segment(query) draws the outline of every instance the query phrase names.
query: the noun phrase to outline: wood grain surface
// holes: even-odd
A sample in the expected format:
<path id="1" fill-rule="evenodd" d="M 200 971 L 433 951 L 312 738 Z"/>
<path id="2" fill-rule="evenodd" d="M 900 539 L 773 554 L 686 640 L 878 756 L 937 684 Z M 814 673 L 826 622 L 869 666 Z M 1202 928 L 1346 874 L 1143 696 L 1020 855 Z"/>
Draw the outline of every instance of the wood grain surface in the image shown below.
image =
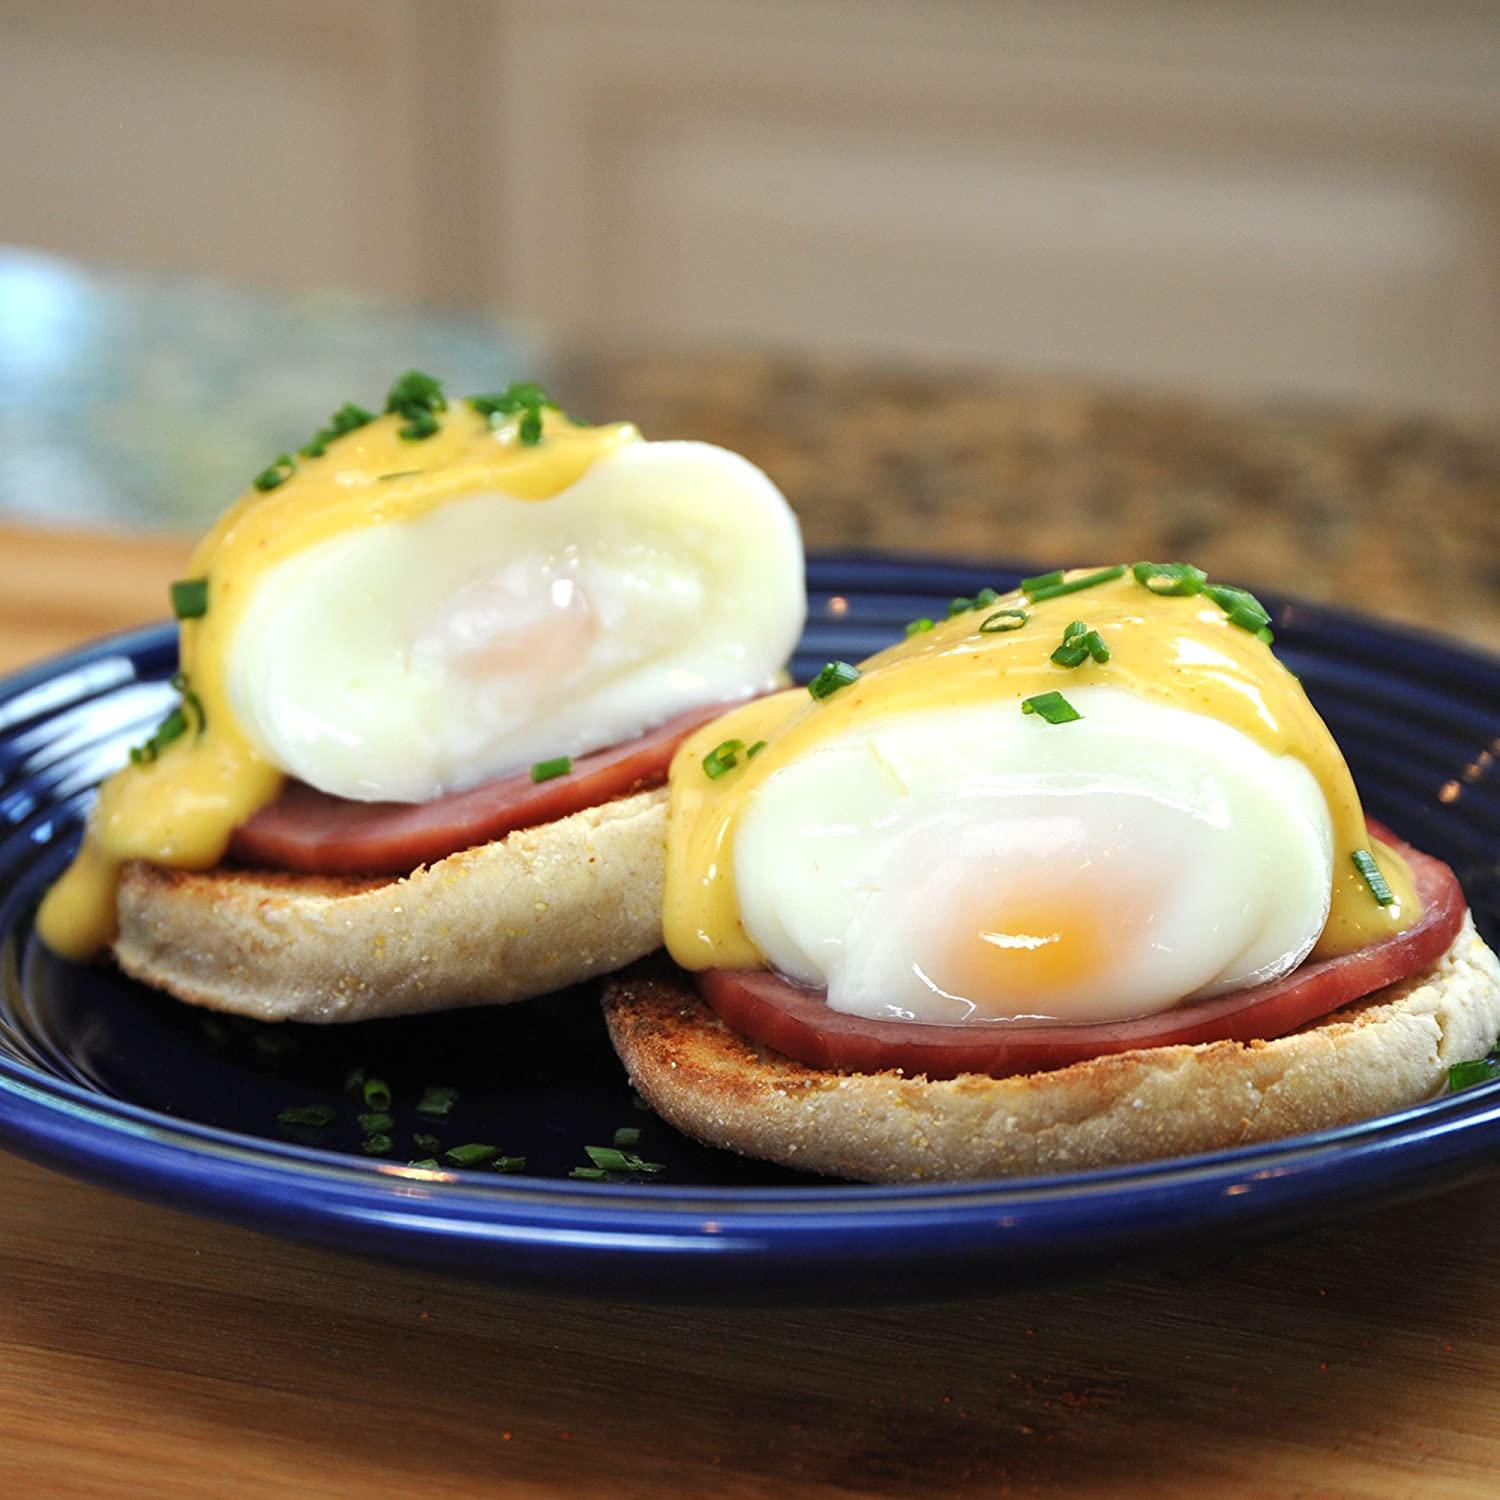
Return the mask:
<path id="1" fill-rule="evenodd" d="M 1279 1243 L 1160 1269 L 1125 1269 L 953 1303 L 776 1309 L 579 1299 L 452 1279 L 287 1244 L 130 1200 L 0 1155 L 0 1497 L 71 1497 L 576 1497 L 1021 1496 L 1487 1498 L 1500 1492 L 1500 1221 L 1487 1188 L 1349 1220 Z M 0 528 L 0 664 L 10 666 L 162 613 L 164 581 L 181 570 L 183 543 L 40 534 Z M 915 1297 L 942 1290 L 938 1277 L 909 1289 Z"/>

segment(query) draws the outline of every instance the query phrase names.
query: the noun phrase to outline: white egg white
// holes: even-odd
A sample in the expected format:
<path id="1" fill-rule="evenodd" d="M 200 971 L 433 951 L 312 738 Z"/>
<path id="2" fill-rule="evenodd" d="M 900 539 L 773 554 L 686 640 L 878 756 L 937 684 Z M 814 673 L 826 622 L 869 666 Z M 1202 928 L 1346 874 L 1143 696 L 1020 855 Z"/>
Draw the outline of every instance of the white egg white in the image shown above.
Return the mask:
<path id="1" fill-rule="evenodd" d="M 733 872 L 745 931 L 773 967 L 804 984 L 826 988 L 832 1008 L 864 1016 L 940 1022 L 1038 1017 L 1084 1022 L 1139 1015 L 1276 977 L 1302 961 L 1319 937 L 1330 906 L 1333 836 L 1326 798 L 1303 763 L 1268 751 L 1226 724 L 1108 687 L 1080 687 L 1067 692 L 1082 719 L 1054 726 L 1011 703 L 931 710 L 864 725 L 779 768 L 754 794 L 736 829 Z"/>
<path id="2" fill-rule="evenodd" d="M 244 611 L 231 651 L 230 690 L 235 714 L 260 753 L 288 774 L 343 798 L 421 802 L 561 755 L 575 756 L 628 740 L 690 708 L 740 699 L 773 686 L 801 632 L 806 608 L 801 540 L 781 492 L 758 468 L 729 451 L 693 441 L 632 444 L 603 458 L 566 491 L 541 502 L 491 492 L 457 497 L 414 519 L 378 524 L 316 544 L 267 570 Z"/>

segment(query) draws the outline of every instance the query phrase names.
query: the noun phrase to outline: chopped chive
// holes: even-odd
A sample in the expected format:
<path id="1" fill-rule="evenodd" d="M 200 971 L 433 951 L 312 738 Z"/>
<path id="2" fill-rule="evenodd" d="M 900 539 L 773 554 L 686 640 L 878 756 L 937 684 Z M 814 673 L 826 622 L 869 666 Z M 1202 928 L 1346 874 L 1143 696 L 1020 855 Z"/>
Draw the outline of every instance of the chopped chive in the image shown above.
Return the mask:
<path id="1" fill-rule="evenodd" d="M 981 622 L 978 628 L 981 633 L 1004 633 L 1022 628 L 1030 618 L 1025 611 L 1018 609 L 1004 609 L 992 613 Z"/>
<path id="2" fill-rule="evenodd" d="M 385 1081 L 378 1078 L 370 1078 L 363 1081 L 361 1093 L 365 1104 L 369 1109 L 376 1111 L 386 1111 L 391 1107 L 393 1097 L 391 1089 Z"/>
<path id="3" fill-rule="evenodd" d="M 585 1146 L 584 1150 L 596 1167 L 606 1171 L 654 1174 L 665 1170 L 664 1164 L 644 1161 L 637 1155 L 611 1147 Z"/>
<path id="4" fill-rule="evenodd" d="M 408 1161 L 407 1166 L 412 1169 L 435 1170 L 441 1170 L 440 1163 L 434 1158 L 429 1157 Z"/>
<path id="5" fill-rule="evenodd" d="M 1139 562 L 1131 567 L 1136 581 L 1153 593 L 1165 596 L 1190 596 L 1200 593 L 1207 582 L 1207 573 L 1191 564 Z"/>
<path id="6" fill-rule="evenodd" d="M 409 370 L 394 382 L 388 394 L 385 411 L 406 418 L 405 424 L 398 429 L 398 435 L 405 441 L 422 441 L 436 434 L 440 426 L 436 414 L 448 409 L 441 383 L 436 378 L 417 370 Z"/>
<path id="7" fill-rule="evenodd" d="M 376 1133 L 365 1137 L 361 1143 L 361 1149 L 365 1154 L 375 1156 L 389 1155 L 393 1148 L 394 1143 L 390 1134 Z"/>
<path id="8" fill-rule="evenodd" d="M 333 1123 L 336 1117 L 336 1112 L 332 1107 L 325 1105 L 310 1105 L 289 1107 L 280 1111 L 277 1117 L 277 1123 L 284 1125 L 323 1128 Z"/>
<path id="9" fill-rule="evenodd" d="M 375 414 L 351 402 L 345 402 L 332 416 L 327 424 L 317 432 L 299 451 L 303 457 L 314 458 L 324 456 L 329 444 L 338 438 L 375 420 Z"/>
<path id="10" fill-rule="evenodd" d="M 1020 586 L 1023 592 L 1030 594 L 1034 593 L 1037 589 L 1048 588 L 1062 581 L 1065 575 L 1062 568 L 1045 574 L 1023 579 Z"/>
<path id="11" fill-rule="evenodd" d="M 1383 907 L 1389 906 L 1395 903 L 1396 898 L 1372 854 L 1367 850 L 1361 849 L 1353 852 L 1351 857 L 1353 864 L 1368 886 L 1377 904 Z"/>
<path id="12" fill-rule="evenodd" d="M 1252 630 L 1269 623 L 1270 614 L 1256 597 L 1248 591 L 1231 585 L 1206 584 L 1201 592 L 1218 604 L 1235 623 Z M 1235 613 L 1242 613 L 1242 619 L 1234 619 Z M 1247 623 L 1252 617 L 1256 624 Z"/>
<path id="13" fill-rule="evenodd" d="M 178 708 L 169 713 L 161 722 L 150 738 L 141 745 L 130 749 L 130 761 L 136 765 L 150 764 L 157 759 L 161 751 L 185 733 L 188 726 L 186 717 L 182 709 Z"/>
<path id="14" fill-rule="evenodd" d="M 602 1169 L 595 1167 L 574 1167 L 569 1174 L 571 1178 L 594 1181 L 607 1181 L 607 1173 Z"/>
<path id="15" fill-rule="evenodd" d="M 1275 640 L 1274 634 L 1270 628 L 1266 626 L 1255 631 L 1256 638 L 1266 644 L 1271 645 Z"/>
<path id="16" fill-rule="evenodd" d="M 370 1133 L 376 1133 L 387 1132 L 394 1127 L 394 1119 L 389 1113 L 383 1112 L 364 1113 L 357 1115 L 357 1122 L 363 1132 Z"/>
<path id="17" fill-rule="evenodd" d="M 502 1155 L 501 1149 L 495 1146 L 479 1143 L 470 1143 L 449 1149 L 444 1154 L 445 1160 L 457 1167 L 474 1167 L 486 1165 L 495 1161 Z"/>
<path id="18" fill-rule="evenodd" d="M 170 600 L 174 615 L 178 619 L 200 618 L 207 613 L 209 582 L 206 577 L 174 581 L 170 586 Z"/>
<path id="19" fill-rule="evenodd" d="M 417 475 L 424 471 L 420 469 L 410 469 L 399 471 L 394 471 L 377 476 L 380 481 L 389 481 Z"/>
<path id="20" fill-rule="evenodd" d="M 1124 576 L 1127 570 L 1123 564 L 1104 569 L 1077 579 L 1059 582 L 1027 590 L 1032 603 L 1038 603 L 1053 598 L 1060 597 L 1093 587 Z"/>
<path id="21" fill-rule="evenodd" d="M 493 1171 L 504 1173 L 512 1173 L 524 1171 L 527 1163 L 527 1158 L 523 1156 L 502 1156 L 491 1163 Z"/>
<path id="22" fill-rule="evenodd" d="M 295 461 L 289 453 L 282 453 L 269 466 L 254 477 L 252 484 L 259 491 L 268 492 L 278 487 L 291 477 L 296 467 Z"/>
<path id="23" fill-rule="evenodd" d="M 1089 630 L 1084 636 L 1082 642 L 1096 663 L 1103 663 L 1109 661 L 1111 654 L 1110 649 L 1097 630 Z"/>
<path id="24" fill-rule="evenodd" d="M 948 618 L 953 618 L 960 614 L 971 611 L 975 608 L 975 600 L 968 597 L 956 597 L 950 601 L 948 609 Z"/>
<path id="25" fill-rule="evenodd" d="M 834 661 L 827 664 L 808 685 L 808 691 L 815 700 L 827 698 L 840 689 L 858 680 L 861 674 L 858 668 L 849 663 L 841 661 Z"/>
<path id="26" fill-rule="evenodd" d="M 1020 707 L 1023 713 L 1036 715 L 1053 725 L 1079 720 L 1083 717 L 1059 692 L 1049 692 L 1024 699 Z"/>
<path id="27" fill-rule="evenodd" d="M 717 779 L 738 764 L 738 752 L 745 747 L 742 739 L 726 739 L 703 757 L 702 764 L 706 775 L 712 780 Z"/>
<path id="28" fill-rule="evenodd" d="M 561 756 L 534 764 L 531 768 L 531 778 L 534 783 L 541 783 L 570 773 L 572 769 L 571 757 Z"/>
<path id="29" fill-rule="evenodd" d="M 1085 622 L 1080 620 L 1076 620 L 1069 623 L 1064 630 L 1064 642 L 1070 642 L 1083 637 L 1087 632 L 1089 628 Z"/>
<path id="30" fill-rule="evenodd" d="M 1500 1064 L 1489 1058 L 1463 1062 L 1450 1066 L 1448 1071 L 1447 1092 L 1453 1093 L 1500 1078 Z"/>
<path id="31" fill-rule="evenodd" d="M 615 1130 L 613 1137 L 613 1145 L 618 1148 L 631 1147 L 639 1145 L 641 1137 L 641 1129 L 637 1127 L 620 1127 Z"/>
<path id="32" fill-rule="evenodd" d="M 989 587 L 984 587 L 974 597 L 973 603 L 975 610 L 986 608 L 997 602 L 1000 596 L 996 590 Z"/>
<path id="33" fill-rule="evenodd" d="M 453 1105 L 457 1102 L 459 1095 L 457 1090 L 447 1086 L 429 1086 L 424 1091 L 416 1106 L 417 1113 L 429 1118 L 446 1119 Z"/>
<path id="34" fill-rule="evenodd" d="M 1262 629 L 1267 628 L 1267 618 L 1261 610 L 1238 605 L 1227 613 L 1228 622 L 1257 636 Z"/>
<path id="35" fill-rule="evenodd" d="M 187 674 L 179 670 L 170 679 L 170 686 L 181 695 L 180 710 L 192 721 L 191 726 L 194 730 L 195 736 L 200 736 L 205 728 L 206 718 L 200 698 L 192 689 Z"/>
<path id="36" fill-rule="evenodd" d="M 426 1133 L 416 1133 L 413 1137 L 414 1144 L 417 1148 L 435 1155 L 442 1149 L 440 1141 L 437 1137 Z"/>
<path id="37" fill-rule="evenodd" d="M 1076 668 L 1089 659 L 1090 652 L 1081 642 L 1076 644 L 1066 642 L 1056 647 L 1049 658 L 1056 665 L 1067 668 Z"/>
<path id="38" fill-rule="evenodd" d="M 757 741 L 748 748 L 746 752 L 747 761 L 753 759 L 767 747 L 767 741 L 763 739 Z"/>
<path id="39" fill-rule="evenodd" d="M 921 617 L 906 623 L 905 632 L 908 637 L 932 630 L 935 626 L 935 622 L 930 617 Z"/>
<path id="40" fill-rule="evenodd" d="M 522 445 L 531 446 L 539 444 L 542 437 L 542 419 L 539 410 L 531 409 L 522 414 L 518 427 L 518 435 Z"/>

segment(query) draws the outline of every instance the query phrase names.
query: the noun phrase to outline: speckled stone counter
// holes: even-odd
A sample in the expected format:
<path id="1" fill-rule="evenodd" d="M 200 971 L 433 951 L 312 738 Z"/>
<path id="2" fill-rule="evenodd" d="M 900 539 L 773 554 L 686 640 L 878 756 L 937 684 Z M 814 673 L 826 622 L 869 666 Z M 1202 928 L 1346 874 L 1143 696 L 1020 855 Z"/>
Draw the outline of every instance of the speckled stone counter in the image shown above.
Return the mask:
<path id="1" fill-rule="evenodd" d="M 1245 408 L 1169 396 L 1106 392 L 1075 382 L 926 375 L 857 365 L 752 358 L 663 357 L 573 361 L 557 378 L 558 394 L 592 419 L 631 417 L 652 436 L 698 436 L 742 451 L 771 472 L 799 510 L 809 546 L 909 549 L 937 555 L 1079 562 L 1142 558 L 1192 560 L 1222 578 L 1439 628 L 1500 650 L 1500 422 L 1466 427 L 1432 418 Z"/>

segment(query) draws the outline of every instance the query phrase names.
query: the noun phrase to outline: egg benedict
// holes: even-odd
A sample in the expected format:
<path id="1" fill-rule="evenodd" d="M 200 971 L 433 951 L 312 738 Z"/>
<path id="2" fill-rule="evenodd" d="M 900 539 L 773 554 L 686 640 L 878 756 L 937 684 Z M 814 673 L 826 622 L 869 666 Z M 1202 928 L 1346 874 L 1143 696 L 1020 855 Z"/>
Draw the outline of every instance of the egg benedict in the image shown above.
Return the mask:
<path id="1" fill-rule="evenodd" d="M 101 791 L 76 860 L 43 900 L 37 931 L 57 953 L 79 960 L 111 945 L 125 967 L 190 999 L 263 1013 L 327 1020 L 513 997 L 555 987 L 656 945 L 659 917 L 624 887 L 658 884 L 665 759 L 685 730 L 726 705 L 775 687 L 806 613 L 800 536 L 785 499 L 766 476 L 740 456 L 699 442 L 646 442 L 632 425 L 574 423 L 533 383 L 450 403 L 435 379 L 413 370 L 393 384 L 382 415 L 347 403 L 304 447 L 271 463 L 201 542 L 171 596 L 180 624 L 179 705 Z M 564 954 L 562 936 L 580 901 L 605 909 L 597 949 Z M 445 966 L 443 931 L 462 923 L 462 944 L 489 941 L 494 960 L 468 951 L 458 975 Z M 281 970 L 300 961 L 320 941 L 336 950 L 295 980 Z M 353 963 L 351 949 L 373 946 L 408 958 Z M 421 891 L 380 878 L 419 872 Z M 489 846 L 526 835 L 503 859 Z"/>
<path id="2" fill-rule="evenodd" d="M 614 1039 L 643 1095 L 690 1134 L 774 1159 L 855 1177 L 964 1176 L 1047 1167 L 1074 1150 L 1094 1164 L 1181 1149 L 1184 1136 L 1151 1117 L 1149 1150 L 1131 1128 L 1069 1148 L 1051 1109 L 1070 1113 L 1083 1095 L 1139 1098 L 1153 1067 L 1182 1071 L 1194 1049 L 1219 1049 L 1221 1122 L 1203 1124 L 1213 1091 L 1194 1100 L 1192 1150 L 1285 1132 L 1284 1093 L 1249 1110 L 1245 1082 L 1311 1042 L 1288 1034 L 1357 1002 L 1370 1017 L 1392 984 L 1418 994 L 1433 965 L 1452 963 L 1470 1015 L 1414 1060 L 1389 1098 L 1404 1103 L 1435 1087 L 1439 1055 L 1483 1056 L 1500 1030 L 1500 972 L 1469 924 L 1451 872 L 1367 823 L 1344 758 L 1295 677 L 1274 657 L 1269 615 L 1254 597 L 1183 564 L 1137 564 L 1042 574 L 1011 595 L 956 600 L 946 621 L 914 620 L 904 640 L 862 664 L 832 663 L 809 686 L 747 703 L 689 737 L 672 762 L 664 931 L 669 957 L 698 979 L 692 989 L 662 973 L 616 982 L 608 1002 Z M 1295 1129 L 1374 1112 L 1336 1069 L 1321 1088 L 1300 1090 Z M 1045 1145 L 1024 1123 L 1044 1099 Z"/>

